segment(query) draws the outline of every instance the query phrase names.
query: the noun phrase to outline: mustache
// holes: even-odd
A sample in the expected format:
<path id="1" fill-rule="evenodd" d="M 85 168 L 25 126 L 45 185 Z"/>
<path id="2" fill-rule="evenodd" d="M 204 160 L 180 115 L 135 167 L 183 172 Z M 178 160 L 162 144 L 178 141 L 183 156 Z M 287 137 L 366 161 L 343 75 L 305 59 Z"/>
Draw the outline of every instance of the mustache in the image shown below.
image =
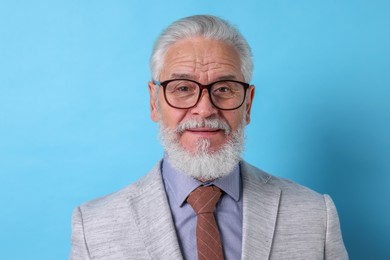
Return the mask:
<path id="1" fill-rule="evenodd" d="M 182 122 L 176 127 L 175 132 L 179 134 L 181 134 L 188 129 L 195 128 L 204 128 L 219 129 L 224 131 L 225 135 L 227 135 L 230 133 L 231 129 L 227 122 L 222 119 L 215 118 L 211 119 L 205 119 L 199 120 L 193 119 L 189 119 L 183 122 Z"/>

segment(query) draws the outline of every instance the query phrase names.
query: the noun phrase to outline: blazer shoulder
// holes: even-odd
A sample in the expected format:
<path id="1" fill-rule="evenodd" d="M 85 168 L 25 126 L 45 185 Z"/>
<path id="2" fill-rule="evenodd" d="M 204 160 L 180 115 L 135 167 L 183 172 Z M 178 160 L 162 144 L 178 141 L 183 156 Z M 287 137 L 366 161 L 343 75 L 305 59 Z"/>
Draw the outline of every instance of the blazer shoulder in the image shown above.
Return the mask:
<path id="1" fill-rule="evenodd" d="M 321 200 L 324 204 L 324 199 L 323 195 L 307 187 L 288 179 L 275 176 L 268 173 L 244 161 L 241 164 L 242 173 L 244 178 L 246 178 L 250 181 L 258 182 L 262 185 L 275 188 L 276 189 L 280 189 L 283 197 L 289 197 L 310 198 L 316 200 Z"/>
<path id="2" fill-rule="evenodd" d="M 82 212 L 83 216 L 88 215 L 98 215 L 103 213 L 107 213 L 109 214 L 116 210 L 124 209 L 128 207 L 128 201 L 133 198 L 138 196 L 143 193 L 146 188 L 147 190 L 149 186 L 153 185 L 161 179 L 160 174 L 160 162 L 151 170 L 147 174 L 137 181 L 125 187 L 120 190 L 96 199 L 89 201 L 85 203 L 80 206 L 80 211 Z"/>
<path id="3" fill-rule="evenodd" d="M 268 251 L 264 257 L 251 257 L 255 258 L 286 259 L 349 259 L 343 244 L 336 207 L 331 199 L 328 195 L 323 195 L 311 189 L 290 180 L 271 175 L 245 162 L 241 162 L 241 169 L 244 192 L 247 196 L 244 205 L 248 227 L 246 232 L 250 232 L 252 236 L 260 236 L 254 230 L 262 234 L 267 234 L 266 231 L 270 232 L 269 241 L 272 241 L 271 256 L 268 258 Z"/>
<path id="4" fill-rule="evenodd" d="M 94 259 L 123 259 L 124 255 L 132 259 L 147 259 L 148 253 L 145 247 L 142 232 L 147 232 L 148 228 L 141 231 L 140 224 L 140 219 L 144 217 L 143 213 L 148 212 L 142 208 L 147 207 L 149 202 L 148 197 L 152 196 L 156 197 L 163 186 L 162 180 L 158 164 L 146 175 L 136 182 L 118 191 L 100 198 L 87 202 L 74 210 L 72 221 L 72 257 L 79 259 L 78 256 L 82 256 L 90 255 Z"/>

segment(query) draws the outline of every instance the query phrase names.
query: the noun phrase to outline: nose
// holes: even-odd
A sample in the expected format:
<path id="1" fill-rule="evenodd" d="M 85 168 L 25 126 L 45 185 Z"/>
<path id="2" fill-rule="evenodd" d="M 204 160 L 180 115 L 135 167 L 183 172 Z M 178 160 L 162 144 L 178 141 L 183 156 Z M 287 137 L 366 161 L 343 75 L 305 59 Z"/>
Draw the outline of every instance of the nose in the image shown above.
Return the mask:
<path id="1" fill-rule="evenodd" d="M 195 115 L 199 115 L 204 118 L 210 117 L 212 115 L 216 114 L 218 111 L 216 107 L 212 104 L 208 91 L 205 89 L 203 89 L 201 95 L 201 96 L 196 106 L 191 109 L 191 113 Z"/>

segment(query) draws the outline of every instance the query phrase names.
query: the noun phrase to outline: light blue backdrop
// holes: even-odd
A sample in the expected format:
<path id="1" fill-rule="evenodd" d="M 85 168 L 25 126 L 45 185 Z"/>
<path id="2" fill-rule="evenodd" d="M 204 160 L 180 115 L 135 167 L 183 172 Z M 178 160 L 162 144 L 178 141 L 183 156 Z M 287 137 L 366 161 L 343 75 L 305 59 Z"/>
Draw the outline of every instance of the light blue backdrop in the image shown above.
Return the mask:
<path id="1" fill-rule="evenodd" d="M 208 13 L 222 16 L 238 26 L 253 48 L 255 67 L 253 82 L 257 87 L 252 122 L 248 128 L 246 158 L 251 163 L 275 175 L 291 178 L 320 192 L 331 194 L 338 208 L 345 242 L 352 259 L 390 259 L 390 100 L 390 5 L 388 1 L 317 0 L 241 1 L 128 1 L 84 0 L 42 1 L 0 0 L 0 259 L 66 259 L 69 249 L 71 210 L 81 203 L 117 190 L 136 180 L 150 169 L 163 154 L 157 139 L 157 127 L 149 118 L 147 82 L 149 78 L 148 61 L 153 42 L 161 30 L 175 19 L 192 14 Z"/>

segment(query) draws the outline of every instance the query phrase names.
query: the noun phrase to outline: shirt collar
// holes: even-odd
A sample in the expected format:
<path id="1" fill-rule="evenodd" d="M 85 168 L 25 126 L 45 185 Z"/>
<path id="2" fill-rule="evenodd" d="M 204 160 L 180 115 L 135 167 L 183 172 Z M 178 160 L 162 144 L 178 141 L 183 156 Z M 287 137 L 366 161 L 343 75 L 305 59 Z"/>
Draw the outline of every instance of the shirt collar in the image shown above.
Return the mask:
<path id="1" fill-rule="evenodd" d="M 163 161 L 162 168 L 162 172 L 164 183 L 167 187 L 167 188 L 171 190 L 176 203 L 181 207 L 184 203 L 189 194 L 195 189 L 201 185 L 214 185 L 218 187 L 230 196 L 236 201 L 240 201 L 241 187 L 240 168 L 238 163 L 234 168 L 232 172 L 228 175 L 222 178 L 217 179 L 211 182 L 205 184 L 193 178 L 182 173 L 171 165 L 167 157 L 165 156 Z"/>

